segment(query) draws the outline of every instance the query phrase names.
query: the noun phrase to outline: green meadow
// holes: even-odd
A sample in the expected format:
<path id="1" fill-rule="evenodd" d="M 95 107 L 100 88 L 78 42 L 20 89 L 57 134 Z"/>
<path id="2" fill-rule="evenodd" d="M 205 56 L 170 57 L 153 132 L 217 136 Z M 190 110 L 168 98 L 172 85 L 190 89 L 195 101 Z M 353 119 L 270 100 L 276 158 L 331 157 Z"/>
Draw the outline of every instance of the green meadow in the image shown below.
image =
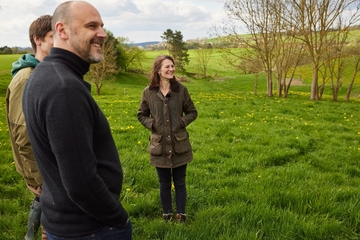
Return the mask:
<path id="1" fill-rule="evenodd" d="M 189 81 L 185 82 L 199 113 L 198 117 L 188 128 L 194 152 L 194 160 L 188 165 L 187 178 L 187 223 L 183 224 L 166 223 L 162 222 L 158 183 L 155 169 L 150 165 L 147 150 L 149 131 L 138 122 L 136 114 L 142 91 L 148 82 L 147 76 L 121 72 L 115 81 L 105 83 L 100 96 L 95 95 L 95 85 L 92 90 L 94 97 L 108 118 L 119 152 L 124 172 L 124 183 L 120 201 L 129 212 L 133 225 L 133 239 L 185 240 L 210 239 L 226 240 L 285 239 L 360 239 L 360 94 L 360 81 L 356 82 L 349 102 L 343 101 L 347 88 L 346 81 L 340 91 L 338 103 L 332 101 L 330 85 L 326 87 L 322 101 L 309 101 L 311 78 L 303 79 L 303 85 L 292 86 L 288 98 L 266 97 L 266 83 L 264 77 L 260 75 L 257 94 L 253 94 L 255 77 L 251 75 L 242 75 L 226 68 L 221 62 L 219 55 L 215 54 L 209 65 L 209 78 L 205 79 L 188 77 Z M 5 114 L 5 96 L 6 88 L 11 79 L 10 72 L 11 64 L 19 55 L 1 55 L 0 60 L 0 98 L 2 102 L 0 114 L 0 239 L 22 239 L 26 231 L 27 216 L 32 197 L 21 177 L 15 172 Z M 143 70 L 149 70 L 154 57 L 161 52 L 146 52 L 147 59 Z M 188 71 L 194 73 L 197 68 L 190 63 Z"/>

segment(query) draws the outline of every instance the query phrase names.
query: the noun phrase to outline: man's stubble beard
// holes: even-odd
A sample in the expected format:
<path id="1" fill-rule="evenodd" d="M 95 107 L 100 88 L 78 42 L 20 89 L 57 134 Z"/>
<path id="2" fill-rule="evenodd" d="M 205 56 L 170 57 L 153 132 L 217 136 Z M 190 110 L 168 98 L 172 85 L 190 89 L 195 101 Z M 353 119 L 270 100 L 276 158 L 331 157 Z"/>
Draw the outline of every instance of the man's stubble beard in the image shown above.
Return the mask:
<path id="1" fill-rule="evenodd" d="M 77 35 L 71 40 L 71 44 L 79 56 L 89 63 L 98 63 L 104 60 L 104 56 L 101 48 L 97 50 L 95 54 L 93 54 L 92 49 L 91 43 L 88 43 L 83 41 L 79 41 L 79 39 Z M 82 43 L 83 47 L 81 45 Z"/>
<path id="2" fill-rule="evenodd" d="M 97 50 L 97 54 L 95 55 L 92 54 L 91 49 L 91 47 L 89 53 L 88 58 L 91 64 L 92 63 L 98 63 L 104 60 L 104 56 L 102 52 L 102 49 Z"/>

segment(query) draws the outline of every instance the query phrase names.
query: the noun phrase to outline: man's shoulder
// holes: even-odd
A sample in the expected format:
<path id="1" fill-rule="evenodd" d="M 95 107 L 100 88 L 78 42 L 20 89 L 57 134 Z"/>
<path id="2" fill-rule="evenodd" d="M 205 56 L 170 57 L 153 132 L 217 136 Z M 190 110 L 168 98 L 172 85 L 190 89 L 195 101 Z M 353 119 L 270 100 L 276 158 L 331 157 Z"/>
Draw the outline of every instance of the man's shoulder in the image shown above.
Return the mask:
<path id="1" fill-rule="evenodd" d="M 31 74 L 34 69 L 35 68 L 29 67 L 24 68 L 20 69 L 12 79 L 9 85 L 9 88 L 16 88 L 20 86 L 23 86 L 29 78 Z"/>
<path id="2" fill-rule="evenodd" d="M 22 78 L 29 78 L 29 77 L 34 69 L 33 67 L 26 67 L 21 69 L 20 69 L 13 78 L 13 79 Z"/>

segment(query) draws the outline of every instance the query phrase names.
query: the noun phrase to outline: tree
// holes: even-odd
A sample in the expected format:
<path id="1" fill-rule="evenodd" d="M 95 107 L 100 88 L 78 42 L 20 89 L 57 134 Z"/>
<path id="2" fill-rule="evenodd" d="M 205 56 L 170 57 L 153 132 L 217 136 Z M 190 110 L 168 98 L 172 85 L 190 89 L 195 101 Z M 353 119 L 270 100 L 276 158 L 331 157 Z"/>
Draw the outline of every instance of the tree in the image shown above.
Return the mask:
<path id="1" fill-rule="evenodd" d="M 349 86 L 347 90 L 346 97 L 346 99 L 344 100 L 349 101 L 350 99 L 350 95 L 352 91 L 353 85 L 355 81 L 357 75 L 360 70 L 360 38 L 358 37 L 355 42 L 356 42 L 355 45 L 350 46 L 346 48 L 347 56 L 349 56 L 350 63 L 353 67 L 353 71 Z"/>
<path id="2" fill-rule="evenodd" d="M 305 44 L 312 63 L 312 79 L 310 100 L 317 100 L 320 98 L 319 91 L 319 74 L 320 70 L 328 60 L 326 57 L 327 50 L 333 48 L 336 44 L 336 40 L 339 39 L 339 35 L 346 31 L 359 20 L 359 0 L 300 0 L 296 1 L 290 0 L 283 0 L 282 2 L 287 14 L 283 15 L 283 20 L 295 31 L 295 36 Z M 337 29 L 337 31 L 332 30 Z"/>
<path id="3" fill-rule="evenodd" d="M 118 51 L 120 52 L 120 56 L 118 59 L 118 64 L 123 71 L 129 71 L 129 70 L 142 72 L 143 70 L 142 66 L 142 62 L 145 58 L 145 51 L 136 46 L 132 46 L 128 43 L 130 39 L 123 37 L 118 37 L 117 39 L 119 43 L 117 47 Z"/>
<path id="4" fill-rule="evenodd" d="M 215 35 L 232 44 L 224 44 L 226 52 L 238 59 L 240 65 L 244 61 L 254 63 L 259 63 L 258 67 L 253 67 L 253 69 L 258 69 L 258 71 L 264 71 L 266 75 L 267 85 L 267 93 L 268 97 L 273 97 L 273 79 L 276 62 L 276 57 L 275 52 L 281 48 L 277 45 L 282 43 L 278 40 L 283 37 L 279 33 L 283 28 L 278 8 L 280 0 L 227 0 L 224 7 L 229 17 L 229 21 L 224 23 L 222 28 L 215 28 Z M 250 37 L 244 38 L 240 38 L 236 23 L 241 22 L 250 34 Z M 242 52 L 237 51 L 234 53 L 234 47 L 241 47 Z M 261 60 L 257 62 L 255 59 Z"/>
<path id="5" fill-rule="evenodd" d="M 207 67 L 211 57 L 213 50 L 212 46 L 210 45 L 205 45 L 201 48 L 199 48 L 195 50 L 195 57 L 199 71 L 202 76 L 206 78 L 207 76 Z"/>
<path id="6" fill-rule="evenodd" d="M 167 29 L 163 34 L 164 35 L 160 37 L 163 39 L 167 42 L 167 48 L 169 52 L 169 56 L 170 54 L 174 59 L 176 67 L 181 70 L 185 71 L 184 65 L 187 65 L 189 62 L 189 54 L 187 53 L 188 49 L 187 50 L 186 44 L 183 40 L 183 36 L 180 31 L 175 30 L 175 32 L 174 33 L 171 29 Z"/>
<path id="7" fill-rule="evenodd" d="M 11 49 L 13 54 L 19 54 L 20 52 L 18 47 L 12 47 Z"/>
<path id="8" fill-rule="evenodd" d="M 2 47 L 0 47 L 0 54 L 12 54 L 12 49 L 10 47 L 6 46 Z"/>
<path id="9" fill-rule="evenodd" d="M 331 86 L 333 101 L 338 101 L 338 93 L 342 86 L 343 82 L 343 77 L 345 72 L 347 53 L 346 55 L 345 47 L 347 42 L 349 31 L 340 30 L 341 32 L 337 34 L 337 38 L 333 40 L 332 48 L 327 49 L 325 56 L 326 61 L 325 62 L 324 67 L 329 73 L 329 77 L 331 81 Z M 324 86 L 322 86 L 321 91 L 324 91 Z M 320 92 L 320 100 L 322 95 L 323 92 Z"/>
<path id="10" fill-rule="evenodd" d="M 90 69 L 88 74 L 91 80 L 95 85 L 97 94 L 100 95 L 100 91 L 103 85 L 104 80 L 111 80 L 115 78 L 115 76 L 119 71 L 116 62 L 117 56 L 118 58 L 118 53 L 116 49 L 117 40 L 110 31 L 105 30 L 108 36 L 104 43 L 102 47 L 103 54 L 105 59 L 99 63 L 95 64 L 91 64 Z"/>
<path id="11" fill-rule="evenodd" d="M 145 51 L 136 46 L 128 46 L 126 47 L 127 59 L 126 69 L 127 71 L 131 70 L 134 71 L 138 71 L 143 72 L 142 61 L 146 58 Z"/>
<path id="12" fill-rule="evenodd" d="M 278 91 L 278 97 L 282 96 L 285 98 L 288 96 L 292 81 L 294 80 L 295 73 L 297 68 L 300 64 L 303 59 L 304 55 L 304 48 L 303 44 L 297 42 L 294 38 L 290 36 L 285 35 L 279 38 L 279 40 L 282 43 L 277 44 L 277 48 L 275 51 L 275 78 L 277 79 Z"/>
<path id="13" fill-rule="evenodd" d="M 359 19 L 359 0 L 271 0 L 226 0 L 225 9 L 229 19 L 221 28 L 215 28 L 215 35 L 223 42 L 224 56 L 228 63 L 236 66 L 244 63 L 252 69 L 265 72 L 267 81 L 268 96 L 272 97 L 273 77 L 278 79 L 278 95 L 280 96 L 283 90 L 286 98 L 296 68 L 301 62 L 304 55 L 303 50 L 306 49 L 308 57 L 311 61 L 313 78 L 311 89 L 311 100 L 319 99 L 325 85 L 325 78 L 332 79 L 340 79 L 339 71 L 343 68 L 334 69 L 340 62 L 330 68 L 326 69 L 325 64 L 329 63 L 329 50 L 335 47 L 339 49 L 344 47 L 343 37 Z M 250 37 L 240 37 L 237 22 L 243 23 Z M 319 74 L 326 74 L 322 79 L 323 83 L 319 88 Z M 341 80 L 334 80 L 333 93 L 336 94 L 337 83 Z M 255 66 L 256 62 L 262 65 Z"/>
<path id="14" fill-rule="evenodd" d="M 282 96 L 283 90 L 286 98 L 296 69 L 299 64 L 302 56 L 302 48 L 290 33 L 292 31 L 286 31 L 286 25 L 282 18 L 284 13 L 284 9 L 281 4 L 281 0 L 227 0 L 225 3 L 225 9 L 228 15 L 229 20 L 224 22 L 222 27 L 217 27 L 213 28 L 215 35 L 222 43 L 222 56 L 227 63 L 245 72 L 254 73 L 266 72 L 267 92 L 268 97 L 273 97 L 273 92 L 274 78 L 277 78 L 278 96 Z M 239 34 L 238 22 L 240 22 L 250 35 L 244 37 Z"/>

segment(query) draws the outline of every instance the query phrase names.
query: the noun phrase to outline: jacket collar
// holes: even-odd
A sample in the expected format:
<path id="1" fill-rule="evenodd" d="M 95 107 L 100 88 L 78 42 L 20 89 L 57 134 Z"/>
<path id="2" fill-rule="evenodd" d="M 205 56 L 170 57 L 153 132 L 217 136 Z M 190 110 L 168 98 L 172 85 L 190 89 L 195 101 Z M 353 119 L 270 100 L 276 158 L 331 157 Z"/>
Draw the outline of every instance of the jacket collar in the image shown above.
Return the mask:
<path id="1" fill-rule="evenodd" d="M 170 82 L 170 88 L 171 92 L 179 92 L 180 90 L 180 84 L 177 80 L 173 79 L 171 79 Z M 159 86 L 155 87 L 150 86 L 149 89 L 152 90 L 159 91 Z"/>

